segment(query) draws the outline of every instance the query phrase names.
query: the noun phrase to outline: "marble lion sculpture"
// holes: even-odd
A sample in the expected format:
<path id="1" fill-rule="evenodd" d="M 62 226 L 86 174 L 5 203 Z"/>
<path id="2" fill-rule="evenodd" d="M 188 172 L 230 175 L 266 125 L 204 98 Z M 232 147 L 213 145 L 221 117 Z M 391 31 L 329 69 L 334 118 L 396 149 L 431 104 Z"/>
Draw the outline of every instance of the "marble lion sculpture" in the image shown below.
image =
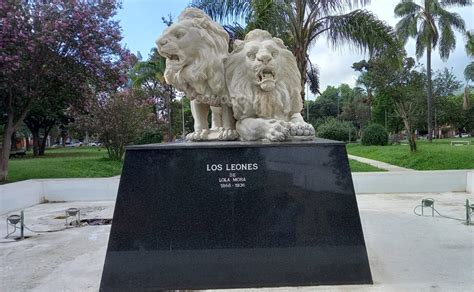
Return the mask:
<path id="1" fill-rule="evenodd" d="M 187 139 L 194 141 L 217 140 L 234 140 L 238 138 L 238 134 L 235 128 L 235 120 L 233 116 L 230 100 L 228 100 L 224 72 L 224 60 L 228 55 L 228 47 L 229 37 L 226 31 L 201 10 L 194 8 L 188 8 L 181 13 L 177 22 L 167 28 L 156 42 L 160 54 L 166 58 L 165 81 L 184 93 L 191 101 L 191 108 L 194 121 L 194 132 L 187 135 Z M 211 131 L 208 125 L 208 114 L 210 106 L 213 113 Z"/>
<path id="2" fill-rule="evenodd" d="M 281 39 L 274 38 L 266 31 L 256 29 L 248 33 L 243 41 L 235 41 L 234 50 L 225 61 L 226 74 L 225 73 L 228 92 L 232 101 L 234 116 L 237 121 L 236 127 L 241 140 L 248 141 L 262 140 L 277 141 L 284 141 L 290 139 L 312 139 L 315 134 L 313 126 L 305 122 L 301 114 L 302 108 L 300 77 L 295 57 L 286 47 Z"/>

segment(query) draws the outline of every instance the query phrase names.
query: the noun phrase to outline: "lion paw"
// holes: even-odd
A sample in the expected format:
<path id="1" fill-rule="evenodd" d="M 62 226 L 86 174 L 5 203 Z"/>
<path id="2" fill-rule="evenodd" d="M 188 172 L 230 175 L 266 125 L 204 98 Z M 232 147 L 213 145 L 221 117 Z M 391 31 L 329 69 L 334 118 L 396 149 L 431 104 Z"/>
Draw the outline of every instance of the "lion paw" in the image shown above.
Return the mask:
<path id="1" fill-rule="evenodd" d="M 290 132 L 291 136 L 313 136 L 315 135 L 315 131 L 313 126 L 311 124 L 305 123 L 292 123 L 290 127 Z"/>
<path id="2" fill-rule="evenodd" d="M 191 141 L 203 141 L 208 140 L 208 138 L 209 130 L 205 129 L 206 130 L 198 130 L 194 132 L 190 133 L 186 136 L 186 140 Z"/>
<path id="3" fill-rule="evenodd" d="M 235 130 L 237 129 L 222 129 L 219 131 L 218 138 L 220 140 L 225 141 L 229 141 L 236 140 L 239 136 L 237 131 Z"/>
<path id="4" fill-rule="evenodd" d="M 266 137 L 269 141 L 276 142 L 281 142 L 286 140 L 290 136 L 290 132 L 288 124 L 287 122 L 276 120 L 269 120 L 269 125 L 270 127 L 267 133 Z"/>

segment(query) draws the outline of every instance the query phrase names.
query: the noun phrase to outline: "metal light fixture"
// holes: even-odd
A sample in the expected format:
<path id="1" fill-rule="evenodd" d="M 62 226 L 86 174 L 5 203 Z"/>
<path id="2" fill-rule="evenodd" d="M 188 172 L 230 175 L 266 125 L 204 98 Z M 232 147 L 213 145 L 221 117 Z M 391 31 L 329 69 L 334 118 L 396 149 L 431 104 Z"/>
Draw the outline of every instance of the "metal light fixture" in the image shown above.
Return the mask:
<path id="1" fill-rule="evenodd" d="M 17 229 L 20 229 L 20 239 L 24 239 L 24 213 L 25 212 L 21 211 L 20 215 L 15 214 L 8 216 L 6 220 L 6 224 L 7 234 L 5 238 L 7 238 L 11 235 L 15 233 Z M 10 230 L 9 226 L 13 226 L 13 231 L 10 232 Z M 20 222 L 20 227 L 18 228 L 17 226 Z"/>
<path id="2" fill-rule="evenodd" d="M 75 219 L 77 223 L 78 227 L 80 224 L 80 209 L 76 208 L 69 208 L 65 211 L 66 215 L 66 225 L 68 225 L 68 218 L 71 217 L 75 217 Z M 73 224 L 71 223 L 75 221 L 73 220 L 71 220 L 70 224 Z"/>
<path id="3" fill-rule="evenodd" d="M 470 204 L 468 199 L 466 199 L 466 205 L 465 203 L 466 213 L 466 224 L 469 225 L 471 224 L 472 216 L 472 215 L 474 212 L 474 204 Z"/>
<path id="4" fill-rule="evenodd" d="M 423 199 L 421 203 L 422 207 L 422 217 L 424 214 L 424 208 L 430 208 L 432 213 L 432 217 L 434 217 L 434 199 L 430 198 L 425 198 L 427 199 Z"/>

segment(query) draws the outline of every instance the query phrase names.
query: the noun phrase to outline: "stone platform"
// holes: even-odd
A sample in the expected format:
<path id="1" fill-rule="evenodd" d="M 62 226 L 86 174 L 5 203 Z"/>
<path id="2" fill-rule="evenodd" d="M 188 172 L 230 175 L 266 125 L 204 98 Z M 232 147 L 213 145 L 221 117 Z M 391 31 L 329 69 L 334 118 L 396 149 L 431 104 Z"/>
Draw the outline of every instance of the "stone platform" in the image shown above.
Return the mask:
<path id="1" fill-rule="evenodd" d="M 101 291 L 152 290 L 186 290 L 220 288 L 244 288 L 372 283 L 371 274 L 344 143 L 319 139 L 310 142 L 268 143 L 249 143 L 237 142 L 215 143 L 162 144 L 131 147 L 127 149 L 103 274 Z"/>

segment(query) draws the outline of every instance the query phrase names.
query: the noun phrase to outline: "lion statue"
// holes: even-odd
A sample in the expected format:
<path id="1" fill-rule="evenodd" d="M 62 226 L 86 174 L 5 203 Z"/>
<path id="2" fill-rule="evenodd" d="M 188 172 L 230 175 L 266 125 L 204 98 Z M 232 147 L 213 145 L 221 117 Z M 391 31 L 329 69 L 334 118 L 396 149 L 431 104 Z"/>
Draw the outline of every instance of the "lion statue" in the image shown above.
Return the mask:
<path id="1" fill-rule="evenodd" d="M 194 8 L 187 8 L 180 15 L 177 22 L 168 27 L 156 42 L 159 54 L 166 58 L 166 69 L 164 75 L 166 82 L 184 93 L 191 101 L 191 109 L 194 121 L 194 132 L 187 135 L 187 139 L 192 141 L 213 140 L 234 140 L 238 138 L 230 102 L 227 97 L 227 91 L 225 83 L 223 59 L 228 56 L 228 45 L 229 37 L 226 31 L 201 10 Z M 209 130 L 208 119 L 208 114 L 210 106 L 213 112 L 211 131 Z"/>
<path id="2" fill-rule="evenodd" d="M 277 141 L 283 141 L 291 139 L 312 139 L 315 134 L 313 126 L 305 122 L 301 114 L 302 107 L 300 75 L 297 66 L 296 60 L 292 53 L 287 49 L 281 39 L 274 38 L 266 31 L 257 29 L 248 33 L 243 41 L 235 41 L 234 50 L 225 61 L 225 73 L 226 81 L 233 108 L 234 116 L 237 120 L 236 128 L 241 140 L 248 141 L 262 140 Z"/>

